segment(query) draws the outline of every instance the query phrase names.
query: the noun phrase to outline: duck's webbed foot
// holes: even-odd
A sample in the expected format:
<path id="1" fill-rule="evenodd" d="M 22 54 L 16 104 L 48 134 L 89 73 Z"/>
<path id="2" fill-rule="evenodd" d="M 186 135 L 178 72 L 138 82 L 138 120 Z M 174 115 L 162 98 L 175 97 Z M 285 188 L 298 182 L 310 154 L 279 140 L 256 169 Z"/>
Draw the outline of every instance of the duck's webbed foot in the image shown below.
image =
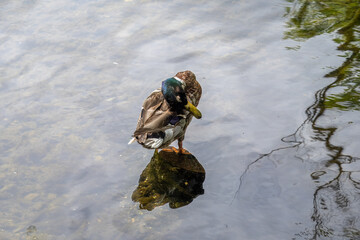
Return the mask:
<path id="1" fill-rule="evenodd" d="M 178 149 L 174 148 L 176 147 L 170 146 L 166 148 L 161 149 L 163 150 L 161 151 L 169 152 L 173 152 L 177 153 L 178 151 Z"/>
<path id="2" fill-rule="evenodd" d="M 166 147 L 168 148 L 163 148 L 162 151 L 169 152 L 175 152 L 177 154 L 191 154 L 190 152 L 183 148 L 182 141 L 183 140 L 178 140 L 178 144 L 179 148 L 178 149 L 172 146 Z"/>

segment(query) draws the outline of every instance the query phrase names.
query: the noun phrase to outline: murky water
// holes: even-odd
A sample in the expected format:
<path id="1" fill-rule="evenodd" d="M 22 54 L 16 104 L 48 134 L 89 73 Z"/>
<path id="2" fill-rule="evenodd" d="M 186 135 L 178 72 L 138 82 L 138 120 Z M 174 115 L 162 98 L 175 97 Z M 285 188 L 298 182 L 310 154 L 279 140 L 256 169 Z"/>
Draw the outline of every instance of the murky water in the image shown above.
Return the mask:
<path id="1" fill-rule="evenodd" d="M 302 1 L 190 1 L 1 1 L 0 6 L 0 215 L 0 239 L 277 239 L 360 239 L 360 171 L 359 158 L 360 108 L 359 1 Z M 204 119 L 193 120 L 187 132 L 184 145 L 193 155 L 186 166 L 166 162 L 163 166 L 154 153 L 135 144 L 127 145 L 135 126 L 142 102 L 153 89 L 160 87 L 161 81 L 186 69 L 194 71 L 203 88 L 203 95 L 199 105 Z M 144 192 L 156 199 L 142 198 Z M 151 185 L 143 181 L 151 175 Z"/>

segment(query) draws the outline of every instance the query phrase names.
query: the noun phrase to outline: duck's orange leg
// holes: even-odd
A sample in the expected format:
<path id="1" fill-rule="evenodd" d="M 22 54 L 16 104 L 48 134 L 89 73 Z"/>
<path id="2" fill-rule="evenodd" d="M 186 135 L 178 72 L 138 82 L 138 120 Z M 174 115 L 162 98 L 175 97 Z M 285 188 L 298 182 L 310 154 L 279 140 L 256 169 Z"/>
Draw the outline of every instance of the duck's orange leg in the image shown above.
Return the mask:
<path id="1" fill-rule="evenodd" d="M 183 140 L 178 140 L 178 144 L 179 148 L 177 153 L 184 154 L 190 154 L 187 150 L 183 148 L 182 141 Z"/>

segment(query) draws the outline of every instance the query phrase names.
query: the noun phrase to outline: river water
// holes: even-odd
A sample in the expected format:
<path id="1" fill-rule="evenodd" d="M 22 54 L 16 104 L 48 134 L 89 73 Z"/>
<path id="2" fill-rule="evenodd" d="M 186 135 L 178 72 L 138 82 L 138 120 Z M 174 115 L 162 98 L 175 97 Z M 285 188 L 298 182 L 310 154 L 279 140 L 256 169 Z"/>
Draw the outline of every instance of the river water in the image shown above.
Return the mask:
<path id="1" fill-rule="evenodd" d="M 213 1 L 150 1 L 131 0 L 67 1 L 24 0 L 20 1 L 1 1 L 0 6 L 0 233 L 1 239 L 232 239 L 360 239 L 360 137 L 360 111 L 359 1 L 307 1 L 303 0 Z M 143 100 L 166 79 L 185 69 L 193 71 L 204 90 L 199 107 L 204 117 L 200 120 L 194 119 L 187 130 L 184 146 L 192 154 L 187 166 L 161 164 L 165 161 L 137 144 L 128 145 L 136 124 Z M 141 204 L 141 189 L 153 193 L 145 201 L 162 198 L 155 203 Z M 187 187 L 196 178 L 197 191 L 190 191 Z M 150 175 L 155 178 L 148 184 L 143 178 Z M 166 180 L 158 180 L 159 170 Z M 178 199 L 185 194 L 187 199 Z"/>

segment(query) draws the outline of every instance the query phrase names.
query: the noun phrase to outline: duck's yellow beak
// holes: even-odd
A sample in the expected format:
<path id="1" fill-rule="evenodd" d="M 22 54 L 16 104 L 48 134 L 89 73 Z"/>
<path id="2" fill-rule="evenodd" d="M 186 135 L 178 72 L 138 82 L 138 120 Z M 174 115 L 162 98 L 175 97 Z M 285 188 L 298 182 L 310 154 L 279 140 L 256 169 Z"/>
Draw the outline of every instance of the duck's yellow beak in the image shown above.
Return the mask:
<path id="1" fill-rule="evenodd" d="M 193 105 L 192 105 L 189 100 L 188 102 L 185 106 L 185 109 L 192 113 L 197 119 L 200 119 L 202 116 L 201 112 Z"/>

